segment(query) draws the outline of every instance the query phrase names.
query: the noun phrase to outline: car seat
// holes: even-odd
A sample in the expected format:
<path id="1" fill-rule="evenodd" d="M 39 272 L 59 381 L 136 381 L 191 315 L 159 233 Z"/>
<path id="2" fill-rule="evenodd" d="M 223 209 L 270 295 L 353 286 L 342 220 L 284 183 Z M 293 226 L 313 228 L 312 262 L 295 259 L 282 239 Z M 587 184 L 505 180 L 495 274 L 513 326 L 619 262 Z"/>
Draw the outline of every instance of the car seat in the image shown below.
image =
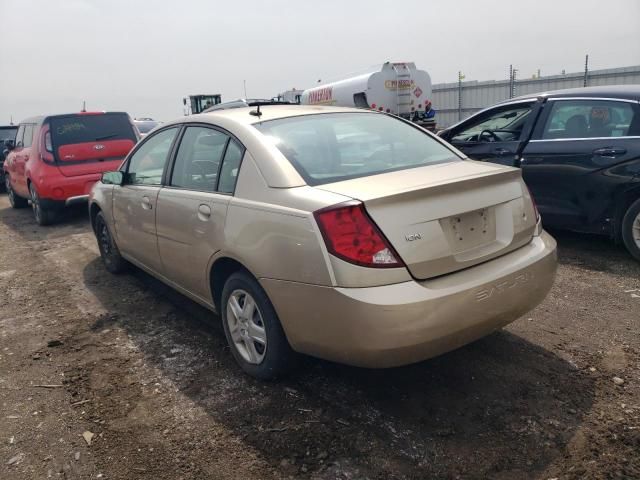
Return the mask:
<path id="1" fill-rule="evenodd" d="M 588 136 L 588 127 L 587 122 L 584 116 L 579 114 L 576 114 L 569 118 L 565 124 L 564 134 L 565 132 L 564 138 L 583 138 Z"/>

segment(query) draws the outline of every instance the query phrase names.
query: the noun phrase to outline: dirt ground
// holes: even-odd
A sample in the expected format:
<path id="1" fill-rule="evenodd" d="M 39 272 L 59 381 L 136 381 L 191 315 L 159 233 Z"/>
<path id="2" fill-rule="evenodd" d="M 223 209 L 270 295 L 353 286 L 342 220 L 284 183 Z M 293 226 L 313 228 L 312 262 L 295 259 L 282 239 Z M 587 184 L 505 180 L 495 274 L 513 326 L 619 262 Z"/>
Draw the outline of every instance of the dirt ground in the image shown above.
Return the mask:
<path id="1" fill-rule="evenodd" d="M 504 330 L 448 355 L 408 367 L 374 371 L 347 367 L 312 359 L 302 359 L 298 373 L 282 383 L 260 383 L 242 374 L 231 359 L 218 318 L 138 270 L 116 277 L 104 270 L 83 208 L 72 212 L 58 225 L 46 228 L 35 226 L 30 210 L 10 210 L 5 194 L 0 199 L 0 479 L 264 479 L 287 478 L 330 479 L 571 479 L 640 478 L 640 266 L 621 248 L 601 238 L 554 232 L 559 241 L 559 269 L 555 286 L 545 302 Z"/>

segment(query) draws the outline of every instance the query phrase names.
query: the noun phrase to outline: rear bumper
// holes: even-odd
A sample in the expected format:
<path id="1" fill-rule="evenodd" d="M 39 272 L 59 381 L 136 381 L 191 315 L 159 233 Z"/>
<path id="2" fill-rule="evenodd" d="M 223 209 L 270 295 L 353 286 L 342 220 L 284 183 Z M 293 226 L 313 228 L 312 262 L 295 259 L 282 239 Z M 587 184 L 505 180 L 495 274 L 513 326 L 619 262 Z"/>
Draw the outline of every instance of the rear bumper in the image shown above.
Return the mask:
<path id="1" fill-rule="evenodd" d="M 527 245 L 513 252 L 475 267 L 427 281 L 412 281 L 384 286 L 365 288 L 332 288 L 277 280 L 261 279 L 261 283 L 267 292 L 278 314 L 289 341 L 294 350 L 322 358 L 352 365 L 377 368 L 398 366 L 423 360 L 454 349 L 480 338 L 512 322 L 541 302 L 552 287 L 556 269 L 556 241 L 543 231 Z"/>
<path id="2" fill-rule="evenodd" d="M 59 174 L 39 179 L 32 179 L 35 183 L 39 195 L 43 204 L 46 200 L 52 207 L 62 207 L 78 203 L 85 203 L 93 186 L 100 178 L 102 174 L 92 174 L 70 177 L 66 177 Z"/>
<path id="3" fill-rule="evenodd" d="M 89 199 L 89 194 L 85 194 L 67 198 L 65 201 L 65 206 L 70 206 L 74 205 L 87 203 Z"/>

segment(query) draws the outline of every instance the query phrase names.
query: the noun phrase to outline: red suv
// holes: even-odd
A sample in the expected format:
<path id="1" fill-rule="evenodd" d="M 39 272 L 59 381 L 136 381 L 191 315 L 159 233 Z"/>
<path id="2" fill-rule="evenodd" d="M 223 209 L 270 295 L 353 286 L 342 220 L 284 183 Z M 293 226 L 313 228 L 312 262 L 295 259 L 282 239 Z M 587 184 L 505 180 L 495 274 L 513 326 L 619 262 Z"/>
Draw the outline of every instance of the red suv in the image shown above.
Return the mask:
<path id="1" fill-rule="evenodd" d="M 43 226 L 52 223 L 61 209 L 69 205 L 86 201 L 92 186 L 100 177 L 102 172 L 117 170 L 122 161 L 138 140 L 138 134 L 128 114 L 120 112 L 84 112 L 73 114 L 34 117 L 21 122 L 14 142 L 8 145 L 9 152 L 4 164 L 6 189 L 12 208 L 26 208 L 30 199 L 37 223 Z"/>

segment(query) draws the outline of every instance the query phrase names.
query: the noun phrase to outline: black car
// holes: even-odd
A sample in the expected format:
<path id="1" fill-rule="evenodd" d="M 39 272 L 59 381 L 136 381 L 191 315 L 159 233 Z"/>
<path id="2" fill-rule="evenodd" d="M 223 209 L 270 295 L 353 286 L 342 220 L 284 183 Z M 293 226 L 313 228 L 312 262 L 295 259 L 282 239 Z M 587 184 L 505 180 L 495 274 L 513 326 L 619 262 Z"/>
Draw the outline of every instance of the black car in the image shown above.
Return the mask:
<path id="1" fill-rule="evenodd" d="M 481 111 L 438 134 L 472 159 L 520 167 L 524 178 L 532 193 L 546 226 L 582 232 L 604 234 L 623 242 L 632 255 L 640 261 L 640 85 L 626 85 L 579 88 L 542 93 L 511 99 Z"/>
<path id="2" fill-rule="evenodd" d="M 4 174 L 3 166 L 6 155 L 8 151 L 5 145 L 5 141 L 14 141 L 15 139 L 18 126 L 11 125 L 7 126 L 0 126 L 0 190 L 3 190 L 5 187 Z"/>

